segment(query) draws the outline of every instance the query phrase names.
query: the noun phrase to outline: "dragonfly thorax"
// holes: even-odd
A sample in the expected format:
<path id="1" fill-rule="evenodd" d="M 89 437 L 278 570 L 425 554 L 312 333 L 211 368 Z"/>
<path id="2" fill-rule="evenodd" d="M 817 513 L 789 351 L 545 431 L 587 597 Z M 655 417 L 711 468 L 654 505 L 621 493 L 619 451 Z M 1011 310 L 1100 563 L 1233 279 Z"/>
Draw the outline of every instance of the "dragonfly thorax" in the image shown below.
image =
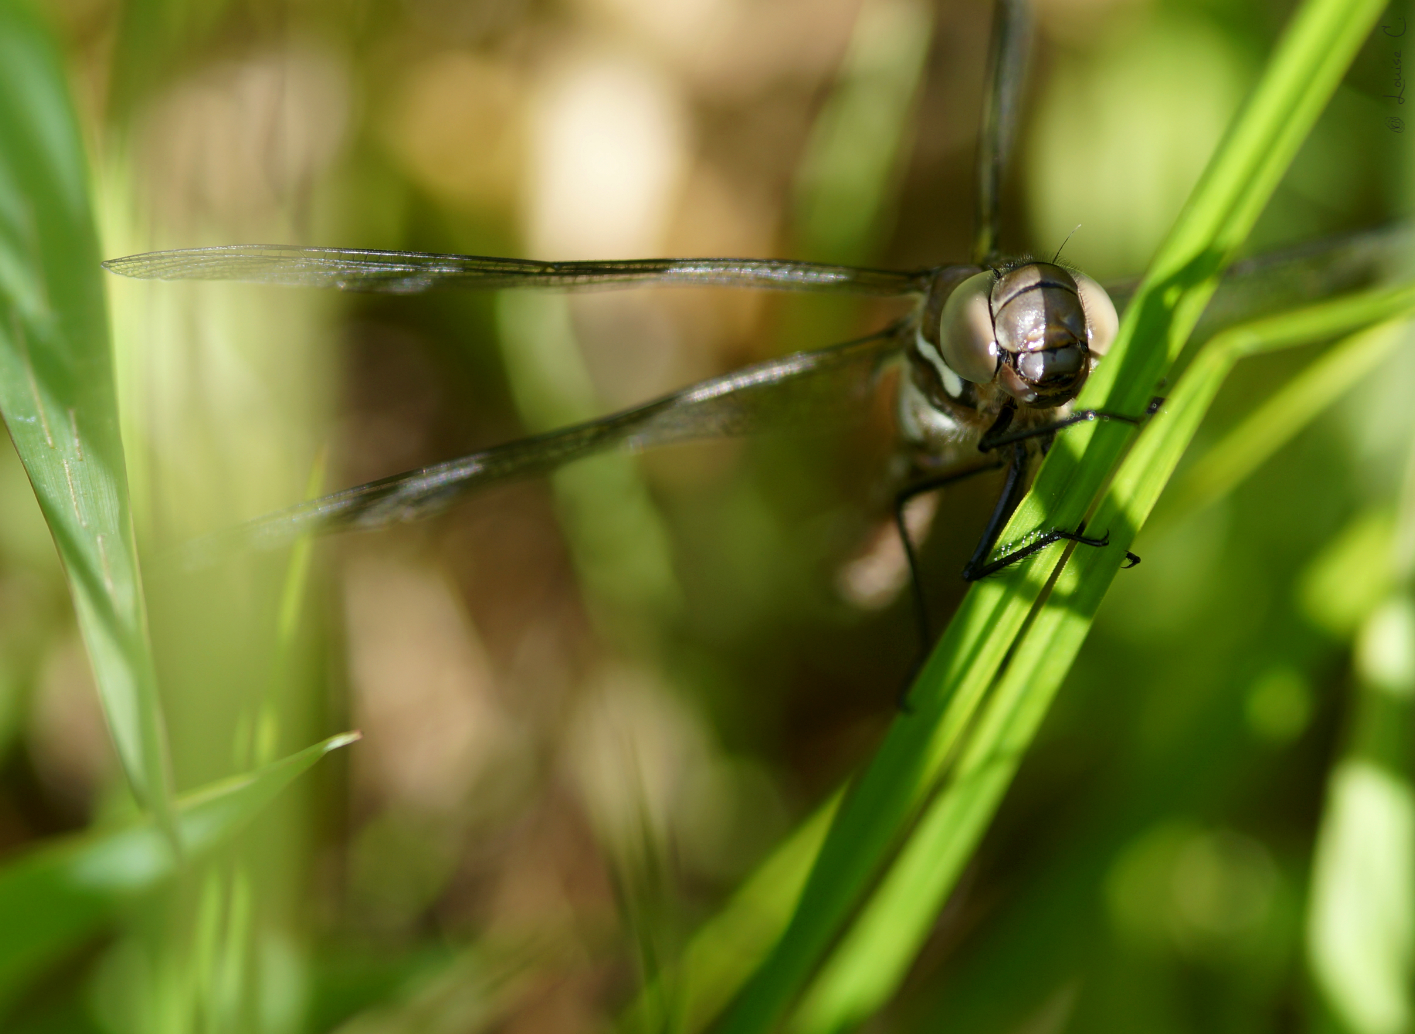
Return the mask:
<path id="1" fill-rule="evenodd" d="M 1094 360 L 1108 348 L 1118 324 L 1113 304 L 1102 287 L 1092 279 L 1052 263 L 1023 262 L 999 269 L 982 270 L 957 284 L 943 302 L 936 325 L 923 327 L 925 343 L 934 345 L 941 360 L 955 376 L 978 385 L 991 383 L 1011 398 L 1032 408 L 1054 408 L 1075 399 L 1089 374 Z"/>

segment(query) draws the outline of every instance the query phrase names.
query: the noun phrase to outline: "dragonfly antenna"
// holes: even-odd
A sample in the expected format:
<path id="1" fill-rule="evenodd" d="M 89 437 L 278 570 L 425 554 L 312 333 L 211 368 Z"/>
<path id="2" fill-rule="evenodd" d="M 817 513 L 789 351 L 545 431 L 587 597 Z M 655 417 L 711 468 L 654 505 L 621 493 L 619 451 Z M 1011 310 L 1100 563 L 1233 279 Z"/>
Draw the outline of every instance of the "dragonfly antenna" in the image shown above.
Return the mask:
<path id="1" fill-rule="evenodd" d="M 1074 234 L 1080 229 L 1081 224 L 1077 224 L 1064 240 L 1057 250 L 1052 261 L 1054 265 L 1059 258 L 1061 252 Z"/>

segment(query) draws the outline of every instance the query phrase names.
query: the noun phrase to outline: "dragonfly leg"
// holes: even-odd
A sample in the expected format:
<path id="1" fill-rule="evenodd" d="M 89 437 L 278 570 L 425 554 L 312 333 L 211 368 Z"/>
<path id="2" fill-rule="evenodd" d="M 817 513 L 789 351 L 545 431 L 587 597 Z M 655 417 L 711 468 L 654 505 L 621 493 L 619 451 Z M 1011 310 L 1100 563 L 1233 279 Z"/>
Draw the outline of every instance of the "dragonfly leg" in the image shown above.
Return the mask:
<path id="1" fill-rule="evenodd" d="M 910 535 L 905 518 L 906 505 L 914 498 L 964 480 L 977 474 L 1000 469 L 1003 463 L 991 463 L 930 477 L 905 487 L 896 496 L 894 503 L 894 518 L 903 548 L 909 573 L 913 606 L 919 637 L 920 652 L 919 659 L 920 665 L 932 642 L 932 632 L 916 548 Z"/>
<path id="2" fill-rule="evenodd" d="M 1064 540 L 1095 547 L 1104 547 L 1109 545 L 1109 532 L 1098 538 L 1084 536 L 1084 525 L 1075 532 L 1057 529 L 1045 533 L 1029 544 L 989 563 L 983 564 L 970 571 L 965 570 L 965 577 L 970 581 L 978 580 L 1014 564 L 1053 543 Z M 1127 551 L 1127 568 L 1139 563 L 1139 557 Z"/>
<path id="3" fill-rule="evenodd" d="M 1030 458 L 1025 444 L 1019 441 L 1012 443 L 1012 455 L 1005 484 L 982 536 L 963 571 L 964 579 L 971 582 L 986 576 L 998 568 L 987 563 L 987 558 L 996 544 L 1004 528 L 1019 504 L 1027 488 L 1027 474 Z"/>
<path id="4" fill-rule="evenodd" d="M 963 572 L 965 580 L 973 581 L 992 571 L 972 574 L 982 566 L 1026 490 L 1029 456 L 1025 444 L 1017 443 L 1012 446 L 1012 454 L 1003 490 L 985 529 L 983 536 Z M 903 520 L 903 508 L 908 499 L 928 489 L 910 486 L 916 490 L 905 489 L 896 505 L 896 517 L 909 564 L 920 638 L 920 651 L 918 660 L 901 690 L 899 704 L 900 710 L 909 711 L 908 692 L 932 645 L 932 632 L 916 556 Z M 988 469 L 998 469 L 993 466 L 976 468 L 958 474 L 959 478 Z"/>
<path id="5" fill-rule="evenodd" d="M 1025 546 L 989 562 L 983 562 L 995 543 L 996 535 L 992 540 L 984 539 L 964 573 L 964 578 L 969 581 L 975 581 L 1001 570 L 1058 541 L 1070 541 L 1093 547 L 1104 547 L 1109 545 L 1108 531 L 1099 538 L 1084 536 L 1084 523 L 1074 532 L 1058 529 L 1047 532 Z M 1122 569 L 1129 569 L 1141 563 L 1141 558 L 1127 549 Z"/>
<path id="6" fill-rule="evenodd" d="M 1137 426 L 1158 410 L 1163 401 L 1162 397 L 1155 397 L 1149 404 L 1143 417 L 1103 410 L 1080 410 L 1056 422 L 1010 431 L 1012 409 L 1004 409 L 995 423 L 980 439 L 978 447 L 980 451 L 990 451 L 1004 445 L 1035 438 L 1043 438 L 1053 435 L 1059 430 L 1081 423 L 1099 420 L 1113 420 Z"/>

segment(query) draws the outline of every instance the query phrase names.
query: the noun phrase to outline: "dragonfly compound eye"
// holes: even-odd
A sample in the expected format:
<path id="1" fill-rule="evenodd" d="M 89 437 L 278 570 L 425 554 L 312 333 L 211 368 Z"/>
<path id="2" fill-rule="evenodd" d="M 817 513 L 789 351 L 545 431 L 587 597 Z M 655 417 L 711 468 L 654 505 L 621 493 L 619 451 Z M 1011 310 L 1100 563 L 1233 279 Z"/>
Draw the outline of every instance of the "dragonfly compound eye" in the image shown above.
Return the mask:
<path id="1" fill-rule="evenodd" d="M 1087 317 L 1078 282 L 1068 270 L 1050 263 L 1030 262 L 1011 268 L 998 277 L 990 299 L 998 345 L 1013 375 L 999 378 L 1004 390 L 1030 405 L 1041 407 L 1060 405 L 1074 397 L 1090 372 Z"/>
<path id="2" fill-rule="evenodd" d="M 1118 331 L 1119 320 L 1114 304 L 1105 289 L 1097 281 L 1079 272 L 1070 273 L 1077 284 L 1080 299 L 1085 313 L 1089 352 L 1096 357 L 1105 355 L 1115 338 Z"/>
<path id="3" fill-rule="evenodd" d="M 1050 399 L 1065 400 L 1075 396 L 1089 372 L 1089 357 L 1085 348 L 1078 343 L 1062 347 L 1025 353 L 1017 357 L 1016 368 L 1021 377 L 1036 393 L 1036 403 L 1043 404 Z"/>
<path id="4" fill-rule="evenodd" d="M 999 356 L 990 304 L 990 296 L 993 289 L 994 275 L 990 270 L 978 273 L 959 284 L 948 297 L 943 306 L 939 328 L 940 353 L 945 364 L 960 377 L 973 383 L 986 383 L 993 379 L 998 370 Z"/>

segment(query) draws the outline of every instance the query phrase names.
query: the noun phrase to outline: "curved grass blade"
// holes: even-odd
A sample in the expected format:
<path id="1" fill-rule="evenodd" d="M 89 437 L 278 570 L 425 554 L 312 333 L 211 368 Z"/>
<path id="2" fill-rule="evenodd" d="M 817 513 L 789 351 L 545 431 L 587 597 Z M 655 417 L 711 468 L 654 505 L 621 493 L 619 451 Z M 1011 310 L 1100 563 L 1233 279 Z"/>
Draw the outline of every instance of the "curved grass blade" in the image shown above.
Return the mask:
<path id="1" fill-rule="evenodd" d="M 701 927 L 684 950 L 677 964 L 643 989 L 618 1022 L 617 1029 L 628 1032 L 662 1029 L 662 999 L 669 997 L 679 1030 L 700 1031 L 709 1025 L 758 964 L 787 923 L 842 795 L 836 793 L 788 836 L 738 889 L 724 909 Z"/>
<path id="2" fill-rule="evenodd" d="M 1173 513 L 1186 514 L 1221 499 L 1336 400 L 1373 371 L 1388 356 L 1401 339 L 1396 333 L 1356 336 L 1322 354 L 1228 432 L 1188 468 L 1174 491 Z"/>
<path id="3" fill-rule="evenodd" d="M 1057 570 L 1057 553 L 1046 549 L 971 589 L 915 684 L 911 712 L 898 720 L 841 807 L 786 933 L 735 1002 L 721 1029 L 732 1034 L 756 1034 L 774 1026 L 798 994 L 855 907 L 869 883 L 939 779 L 944 766 Z M 1221 144 L 1128 309 L 1112 354 L 1091 379 L 1079 406 L 1140 414 L 1191 332 L 1224 267 L 1239 246 L 1381 10 L 1375 0 L 1308 0 L 1294 17 L 1256 89 Z M 1113 422 L 1081 426 L 1060 436 L 1003 539 L 1012 548 L 1043 529 L 1080 525 L 1130 441 L 1130 430 Z M 1124 555 L 1119 515 L 1106 511 L 1115 522 L 1110 549 L 1089 549 L 1062 572 L 1066 591 L 1075 596 L 1081 575 L 1094 579 L 1095 605 L 1110 580 L 1091 573 L 1102 560 L 1117 571 Z M 1057 629 L 1034 624 L 1021 646 L 1038 668 Z M 1053 625 L 1072 612 L 1069 607 L 1050 607 L 1047 618 Z M 1021 664 L 1014 656 L 1002 694 Z M 1089 619 L 1067 633 L 1083 637 Z"/>
<path id="4" fill-rule="evenodd" d="M 150 818 L 118 830 L 79 835 L 44 847 L 0 868 L 0 1003 L 28 977 L 99 928 L 118 906 L 174 875 L 178 862 L 162 833 Z M 229 838 L 255 816 L 291 782 L 329 752 L 358 740 L 358 732 L 336 735 L 263 768 L 212 784 L 177 799 L 175 814 L 176 831 L 185 857 L 197 856 Z"/>
<path id="5" fill-rule="evenodd" d="M 960 759 L 946 786 L 928 807 L 894 865 L 805 998 L 792 1029 L 803 1034 L 820 1034 L 847 1029 L 875 1011 L 894 992 L 986 829 L 1086 635 L 1094 614 L 1123 557 L 1112 550 L 1085 550 L 1073 556 L 961 750 Z M 1348 297 L 1236 328 L 1213 339 L 1196 358 L 1159 416 L 1148 426 L 1122 466 L 1097 516 L 1097 525 L 1112 529 L 1113 548 L 1124 550 L 1143 523 L 1236 360 L 1254 354 L 1311 343 L 1415 312 L 1415 284 Z M 1403 335 L 1404 325 L 1387 323 L 1358 333 L 1332 348 L 1325 356 L 1380 353 Z"/>
<path id="6" fill-rule="evenodd" d="M 62 560 L 109 727 L 123 770 L 138 800 L 171 827 L 171 787 L 164 732 L 132 528 L 97 244 L 89 204 L 86 164 L 58 53 L 38 20 L 17 0 L 0 1 L 0 412 L 29 477 Z"/>

